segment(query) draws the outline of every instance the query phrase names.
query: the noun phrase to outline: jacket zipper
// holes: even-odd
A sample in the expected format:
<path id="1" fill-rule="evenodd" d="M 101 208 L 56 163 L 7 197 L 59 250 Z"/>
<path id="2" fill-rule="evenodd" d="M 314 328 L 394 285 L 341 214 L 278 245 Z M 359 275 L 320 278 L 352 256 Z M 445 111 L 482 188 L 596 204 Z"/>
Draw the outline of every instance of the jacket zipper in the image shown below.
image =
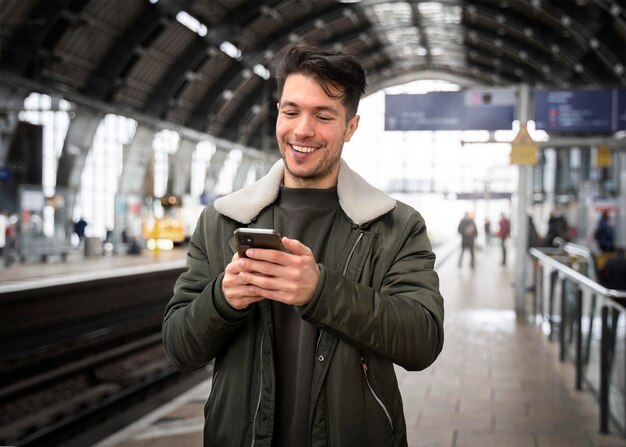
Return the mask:
<path id="1" fill-rule="evenodd" d="M 392 432 L 394 428 L 393 422 L 387 409 L 385 405 L 380 398 L 376 393 L 372 387 L 369 380 L 367 372 L 368 368 L 362 355 L 360 361 L 363 371 L 366 382 L 369 389 L 372 395 L 384 412 L 389 422 Z M 358 237 L 349 255 L 344 268 L 343 274 L 345 275 L 352 257 L 357 247 L 363 236 L 363 232 L 361 232 Z"/>
<path id="2" fill-rule="evenodd" d="M 372 395 L 384 412 L 389 422 L 392 432 L 394 428 L 392 420 L 388 411 L 385 405 L 376 393 L 372 387 L 369 380 L 367 373 L 368 368 L 364 360 L 363 356 L 361 356 L 360 359 L 361 364 L 364 374 L 365 379 L 368 387 Z"/>
<path id="3" fill-rule="evenodd" d="M 352 257 L 357 247 L 363 236 L 363 233 L 361 232 L 358 237 L 353 246 L 350 252 L 343 270 L 342 274 L 345 275 Z M 320 331 L 317 338 L 316 347 L 316 353 L 317 353 L 319 346 L 319 345 L 321 338 L 321 331 Z"/>
<path id="4" fill-rule="evenodd" d="M 258 398 L 253 421 L 252 430 L 252 442 L 251 446 L 253 447 L 255 444 L 255 430 L 256 422 L 261 402 L 263 385 L 262 362 L 260 362 L 260 385 Z M 263 355 L 263 351 L 264 333 L 261 340 L 260 346 L 261 358 Z"/>
<path id="5" fill-rule="evenodd" d="M 353 246 L 350 252 L 344 267 L 343 274 L 344 275 L 346 274 L 349 264 L 354 253 L 359 243 L 363 237 L 363 232 L 360 232 L 358 237 Z"/>

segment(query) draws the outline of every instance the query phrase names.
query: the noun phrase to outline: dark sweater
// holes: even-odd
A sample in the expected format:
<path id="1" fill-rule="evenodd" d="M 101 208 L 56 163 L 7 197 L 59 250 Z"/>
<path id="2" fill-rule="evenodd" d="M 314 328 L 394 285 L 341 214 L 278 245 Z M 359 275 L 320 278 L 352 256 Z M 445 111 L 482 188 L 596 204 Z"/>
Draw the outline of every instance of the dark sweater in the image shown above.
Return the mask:
<path id="1" fill-rule="evenodd" d="M 318 329 L 302 319 L 293 307 L 277 302 L 271 302 L 274 325 L 275 363 L 277 383 L 276 406 L 273 447 L 309 445 L 308 421 L 311 385 Z M 326 189 L 311 189 L 289 188 L 281 186 L 276 208 L 274 226 L 283 236 L 300 241 L 312 250 L 316 260 L 322 259 L 328 238 L 339 204 L 336 188 Z"/>

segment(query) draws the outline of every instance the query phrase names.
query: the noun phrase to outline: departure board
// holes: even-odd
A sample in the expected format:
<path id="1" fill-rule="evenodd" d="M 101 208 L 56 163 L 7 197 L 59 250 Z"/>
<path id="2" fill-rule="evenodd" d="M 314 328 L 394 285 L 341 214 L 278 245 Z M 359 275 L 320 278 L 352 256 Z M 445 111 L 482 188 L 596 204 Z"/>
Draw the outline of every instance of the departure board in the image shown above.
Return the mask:
<path id="1" fill-rule="evenodd" d="M 601 90 L 536 90 L 533 95 L 535 128 L 550 132 L 559 133 L 594 133 L 601 134 L 612 133 L 622 129 L 626 129 L 626 91 L 613 89 L 603 89 Z"/>
<path id="2" fill-rule="evenodd" d="M 390 131 L 434 130 L 510 130 L 514 119 L 515 97 L 514 90 L 473 90 L 453 92 L 435 92 L 424 94 L 413 94 L 385 95 L 385 130 Z"/>
<path id="3" fill-rule="evenodd" d="M 617 97 L 617 130 L 626 130 L 626 90 L 619 90 Z"/>

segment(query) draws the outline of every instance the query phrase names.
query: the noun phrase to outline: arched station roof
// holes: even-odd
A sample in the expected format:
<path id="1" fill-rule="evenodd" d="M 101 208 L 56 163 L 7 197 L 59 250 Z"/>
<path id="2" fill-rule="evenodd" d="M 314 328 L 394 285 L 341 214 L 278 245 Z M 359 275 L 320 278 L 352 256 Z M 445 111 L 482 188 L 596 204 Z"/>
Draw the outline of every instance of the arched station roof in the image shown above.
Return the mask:
<path id="1" fill-rule="evenodd" d="M 506 86 L 524 83 L 537 87 L 571 88 L 580 87 L 623 87 L 626 83 L 626 0 L 408 0 L 404 1 L 366 0 L 361 1 L 307 0 L 1 0 L 0 5 L 0 77 L 11 86 L 23 85 L 41 92 L 83 101 L 105 108 L 162 121 L 259 149 L 266 136 L 273 133 L 276 106 L 273 66 L 282 50 L 295 43 L 317 44 L 340 49 L 356 56 L 368 71 L 369 93 L 391 85 L 425 77 L 455 80 L 466 86 Z"/>

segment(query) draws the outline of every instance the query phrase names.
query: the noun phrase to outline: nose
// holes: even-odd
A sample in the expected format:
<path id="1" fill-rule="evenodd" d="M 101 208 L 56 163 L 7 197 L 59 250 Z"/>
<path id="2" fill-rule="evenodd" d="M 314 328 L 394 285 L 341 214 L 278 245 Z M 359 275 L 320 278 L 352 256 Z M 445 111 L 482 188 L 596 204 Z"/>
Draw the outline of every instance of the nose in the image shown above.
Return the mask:
<path id="1" fill-rule="evenodd" d="M 299 116 L 299 118 L 295 128 L 294 133 L 296 137 L 301 138 L 309 137 L 313 136 L 315 132 L 314 127 L 313 118 L 306 115 Z"/>

